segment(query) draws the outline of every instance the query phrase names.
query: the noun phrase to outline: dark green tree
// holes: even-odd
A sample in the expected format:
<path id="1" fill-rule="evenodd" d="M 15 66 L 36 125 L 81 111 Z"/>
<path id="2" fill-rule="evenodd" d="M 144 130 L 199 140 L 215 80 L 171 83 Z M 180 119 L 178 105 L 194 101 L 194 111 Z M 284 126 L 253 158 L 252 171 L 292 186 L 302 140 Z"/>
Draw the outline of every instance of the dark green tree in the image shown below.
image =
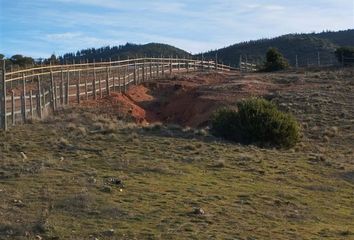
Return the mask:
<path id="1" fill-rule="evenodd" d="M 17 65 L 21 67 L 25 67 L 26 65 L 30 65 L 34 64 L 34 59 L 30 57 L 22 56 L 24 55 L 16 54 L 18 55 L 13 55 L 10 59 L 10 60 L 13 65 Z"/>
<path id="2" fill-rule="evenodd" d="M 288 62 L 279 51 L 275 48 L 270 48 L 267 52 L 266 57 L 266 61 L 264 67 L 264 71 L 269 71 L 267 72 L 283 70 L 289 68 L 289 64 Z"/>
<path id="3" fill-rule="evenodd" d="M 3 60 L 5 56 L 2 54 L 0 54 L 0 60 Z"/>

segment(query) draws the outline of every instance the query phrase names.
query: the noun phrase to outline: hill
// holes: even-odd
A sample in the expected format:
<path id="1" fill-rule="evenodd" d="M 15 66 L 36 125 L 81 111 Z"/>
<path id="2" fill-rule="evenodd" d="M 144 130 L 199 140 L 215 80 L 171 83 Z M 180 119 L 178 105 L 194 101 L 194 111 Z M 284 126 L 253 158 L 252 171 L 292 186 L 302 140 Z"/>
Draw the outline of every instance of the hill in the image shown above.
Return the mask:
<path id="1" fill-rule="evenodd" d="M 271 47 L 275 47 L 279 49 L 289 61 L 291 65 L 295 65 L 297 54 L 299 65 L 311 65 L 317 64 L 318 52 L 323 64 L 328 64 L 336 61 L 333 53 L 338 46 L 354 46 L 354 29 L 349 30 L 334 32 L 328 32 L 305 34 L 290 34 L 270 39 L 263 39 L 235 44 L 221 49 L 204 53 L 204 57 L 214 59 L 217 52 L 219 60 L 231 65 L 238 65 L 241 54 L 245 60 L 246 56 L 248 60 L 254 62 L 259 63 L 263 62 L 266 51 Z M 198 55 L 200 58 L 201 54 Z"/>
<path id="2" fill-rule="evenodd" d="M 221 239 L 270 239 L 274 240 L 295 239 L 318 239 L 335 240 L 354 239 L 354 198 L 353 105 L 354 71 L 348 68 L 335 71 L 261 73 L 239 74 L 191 73 L 187 75 L 157 80 L 144 86 L 152 90 L 146 94 L 158 94 L 161 100 L 154 103 L 155 99 L 141 98 L 144 94 L 133 92 L 123 96 L 142 107 L 149 103 L 159 109 L 167 107 L 174 119 L 166 119 L 167 124 L 137 125 L 124 119 L 118 111 L 121 107 L 116 100 L 102 106 L 100 102 L 114 100 L 113 96 L 64 109 L 54 116 L 43 121 L 32 121 L 28 124 L 14 127 L 10 132 L 0 132 L 0 193 L 1 197 L 0 214 L 0 239 Z M 280 108 L 294 114 L 303 128 L 303 137 L 299 144 L 292 149 L 263 148 L 229 143 L 213 137 L 206 128 L 181 127 L 172 123 L 179 123 L 180 117 L 191 116 L 199 119 L 217 101 L 233 103 L 253 95 L 263 96 L 273 100 Z M 196 89 L 190 89 L 193 82 Z M 185 108 L 175 107 L 175 103 Z"/>
<path id="3" fill-rule="evenodd" d="M 142 45 L 127 43 L 128 44 L 112 47 L 108 46 L 100 48 L 91 48 L 78 51 L 75 53 L 68 53 L 58 58 L 62 62 L 68 61 L 69 62 L 75 61 L 86 60 L 92 61 L 94 59 L 98 60 L 103 59 L 107 60 L 111 58 L 111 59 L 116 60 L 119 58 L 124 59 L 142 56 L 152 57 L 163 56 L 176 56 L 180 57 L 191 56 L 188 52 L 166 44 L 155 43 L 151 43 Z"/>
<path id="4" fill-rule="evenodd" d="M 332 42 L 337 45 L 342 46 L 354 46 L 354 30 L 352 29 L 348 29 L 350 30 L 345 30 L 336 32 L 330 31 L 326 31 L 321 33 L 317 33 L 311 34 L 309 35 L 323 39 L 326 39 Z"/>

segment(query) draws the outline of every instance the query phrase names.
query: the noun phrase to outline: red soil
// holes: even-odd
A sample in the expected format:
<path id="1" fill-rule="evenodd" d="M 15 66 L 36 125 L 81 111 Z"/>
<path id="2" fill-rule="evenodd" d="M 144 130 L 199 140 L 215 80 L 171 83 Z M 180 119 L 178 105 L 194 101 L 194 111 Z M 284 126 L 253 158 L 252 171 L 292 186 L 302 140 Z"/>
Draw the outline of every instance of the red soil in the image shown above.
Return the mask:
<path id="1" fill-rule="evenodd" d="M 232 104 L 241 99 L 252 96 L 258 96 L 281 90 L 284 91 L 301 87 L 301 85 L 286 84 L 282 85 L 276 84 L 258 75 L 241 76 L 236 74 L 192 74 L 182 77 L 175 76 L 171 79 L 154 81 L 130 88 L 126 93 L 113 93 L 109 96 L 97 101 L 90 101 L 83 104 L 96 107 L 98 112 L 121 116 L 130 116 L 138 123 L 146 124 L 156 122 L 174 123 L 186 126 L 196 127 L 205 125 L 214 111 L 221 106 Z"/>

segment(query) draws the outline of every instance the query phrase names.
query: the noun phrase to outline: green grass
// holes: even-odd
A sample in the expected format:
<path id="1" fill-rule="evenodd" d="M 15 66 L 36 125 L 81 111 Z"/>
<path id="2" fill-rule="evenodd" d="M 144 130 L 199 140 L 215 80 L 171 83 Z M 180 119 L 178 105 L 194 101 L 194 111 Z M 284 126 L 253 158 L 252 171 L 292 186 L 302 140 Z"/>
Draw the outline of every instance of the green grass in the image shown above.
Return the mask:
<path id="1" fill-rule="evenodd" d="M 353 185 L 335 176 L 338 171 L 323 164 L 310 165 L 307 154 L 296 152 L 259 149 L 255 147 L 246 147 L 213 141 L 199 137 L 191 138 L 179 130 L 146 130 L 139 128 L 126 129 L 118 127 L 115 133 L 106 135 L 90 134 L 84 137 L 78 137 L 68 132 L 59 134 L 54 131 L 65 128 L 56 123 L 18 127 L 14 134 L 6 134 L 3 145 L 7 145 L 8 151 L 1 150 L 4 158 L 0 186 L 2 197 L 1 208 L 0 235 L 6 239 L 6 227 L 12 229 L 12 237 L 22 238 L 26 231 L 33 237 L 37 234 L 47 238 L 58 236 L 62 239 L 75 238 L 87 239 L 90 235 L 103 239 L 111 239 L 107 231 L 114 229 L 114 236 L 118 238 L 159 239 L 255 239 L 291 239 L 295 238 L 320 239 L 322 235 L 329 235 L 331 239 L 345 238 L 341 234 L 349 230 L 353 234 Z M 68 151 L 59 147 L 57 139 L 63 136 L 71 144 L 78 146 L 92 147 L 103 150 L 101 154 L 83 151 Z M 121 193 L 120 187 L 110 186 L 112 191 L 108 193 L 101 191 L 110 176 L 122 179 L 125 185 Z M 201 216 L 193 215 L 193 207 L 202 207 L 207 214 Z M 21 162 L 20 151 L 26 152 L 28 160 Z M 13 200 L 21 200 L 25 206 L 17 207 Z M 222 167 L 214 166 L 221 158 L 224 163 Z M 327 186 L 322 189 L 315 186 Z"/>
<path id="2" fill-rule="evenodd" d="M 155 127 L 143 128 L 95 115 L 84 109 L 70 109 L 53 119 L 40 123 L 16 127 L 7 133 L 0 133 L 0 239 L 36 239 L 36 234 L 45 239 L 151 239 L 327 239 L 352 239 L 354 235 L 354 184 L 352 176 L 353 166 L 352 136 L 346 119 L 334 117 L 332 109 L 340 100 L 321 108 L 312 108 L 307 116 L 303 111 L 302 98 L 293 98 L 283 95 L 277 101 L 292 103 L 291 107 L 297 118 L 309 125 L 304 131 L 305 136 L 295 148 L 287 150 L 265 149 L 222 142 L 211 136 L 177 128 Z M 338 134 L 324 143 L 316 130 L 311 130 L 314 125 L 324 129 L 330 126 L 339 126 Z M 108 180 L 113 177 L 124 181 L 124 187 L 113 185 Z M 340 101 L 343 111 L 350 112 L 352 105 Z M 194 208 L 203 208 L 205 215 L 193 215 Z M 105 134 L 91 133 L 99 124 Z M 20 152 L 26 153 L 27 160 L 22 159 Z M 325 117 L 327 125 L 321 126 L 322 121 Z M 344 90 L 339 94 L 351 93 Z M 345 101 L 350 98 L 343 97 L 341 101 Z M 328 93 L 335 93 L 329 88 Z"/>

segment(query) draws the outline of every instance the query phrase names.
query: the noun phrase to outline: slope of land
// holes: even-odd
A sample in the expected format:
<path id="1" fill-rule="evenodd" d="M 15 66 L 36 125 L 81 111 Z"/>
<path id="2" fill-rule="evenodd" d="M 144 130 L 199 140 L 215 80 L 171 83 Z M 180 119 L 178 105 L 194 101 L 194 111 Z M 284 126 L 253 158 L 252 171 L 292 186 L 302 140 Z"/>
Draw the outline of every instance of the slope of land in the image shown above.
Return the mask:
<path id="1" fill-rule="evenodd" d="M 354 145 L 353 125 L 354 111 L 354 72 L 350 70 L 336 71 L 238 75 L 195 74 L 149 83 L 125 95 L 118 93 L 100 102 L 63 110 L 60 114 L 48 120 L 17 127 L 6 133 L 0 133 L 0 239 L 220 239 L 352 239 L 354 235 Z M 144 118 L 140 121 L 161 121 L 181 123 L 187 126 L 186 119 L 194 123 L 194 113 L 182 119 L 164 119 L 163 111 L 184 92 L 193 91 L 198 93 L 190 105 L 197 104 L 198 97 L 207 98 L 210 103 L 202 112 L 219 105 L 222 98 L 230 103 L 252 95 L 263 95 L 277 103 L 284 110 L 292 112 L 301 123 L 303 130 L 303 139 L 295 148 L 287 150 L 267 149 L 224 142 L 210 136 L 207 129 L 155 124 L 142 126 L 117 120 L 135 114 Z M 195 125 L 204 125 L 204 120 L 195 121 Z M 172 95 L 171 87 L 175 88 Z"/>
<path id="2" fill-rule="evenodd" d="M 329 64 L 336 61 L 333 54 L 336 48 L 340 46 L 354 46 L 354 29 L 344 31 L 303 34 L 290 34 L 270 39 L 264 39 L 236 44 L 217 50 L 204 53 L 204 57 L 214 59 L 217 52 L 219 60 L 225 63 L 237 66 L 239 63 L 239 56 L 247 56 L 249 61 L 258 62 L 263 62 L 267 51 L 270 47 L 277 47 L 283 55 L 289 60 L 290 64 L 295 65 L 296 54 L 298 57 L 298 65 L 305 66 L 308 64 L 317 64 L 317 57 L 319 52 L 324 64 Z"/>
<path id="3" fill-rule="evenodd" d="M 208 59 L 214 59 L 217 52 L 219 61 L 235 66 L 239 65 L 239 56 L 247 56 L 249 61 L 263 63 L 267 50 L 271 47 L 275 47 L 279 49 L 290 62 L 293 66 L 295 63 L 296 55 L 298 55 L 298 64 L 302 66 L 317 64 L 317 59 L 318 53 L 320 54 L 323 64 L 329 64 L 337 61 L 336 60 L 333 53 L 338 46 L 354 46 L 354 29 L 334 32 L 330 31 L 320 33 L 300 34 L 290 34 L 270 39 L 263 39 L 240 43 L 216 50 L 204 53 L 204 57 Z M 183 57 L 193 57 L 188 52 L 166 44 L 155 43 L 151 43 L 143 45 L 133 44 L 127 43 L 126 45 L 110 47 L 95 48 L 80 50 L 75 53 L 66 53 L 58 59 L 63 62 L 67 61 L 72 62 L 74 59 L 76 62 L 88 60 L 92 62 L 95 58 L 96 62 L 102 59 L 107 60 L 111 58 L 115 60 L 119 58 L 123 59 L 146 56 L 151 57 L 165 56 L 166 57 L 174 56 Z M 201 53 L 193 56 L 201 58 Z"/>
<path id="4" fill-rule="evenodd" d="M 188 52 L 170 45 L 158 43 L 152 43 L 141 45 L 128 43 L 124 45 L 111 47 L 109 46 L 96 49 L 94 48 L 81 50 L 76 53 L 69 53 L 65 54 L 61 57 L 59 57 L 59 61 L 63 62 L 67 61 L 72 62 L 74 59 L 77 63 L 81 60 L 85 61 L 88 60 L 91 62 L 95 59 L 97 61 L 101 59 L 106 60 L 112 59 L 112 60 L 132 58 L 141 57 L 158 57 L 163 56 L 168 57 L 172 56 L 176 57 L 181 57 L 191 56 Z"/>

